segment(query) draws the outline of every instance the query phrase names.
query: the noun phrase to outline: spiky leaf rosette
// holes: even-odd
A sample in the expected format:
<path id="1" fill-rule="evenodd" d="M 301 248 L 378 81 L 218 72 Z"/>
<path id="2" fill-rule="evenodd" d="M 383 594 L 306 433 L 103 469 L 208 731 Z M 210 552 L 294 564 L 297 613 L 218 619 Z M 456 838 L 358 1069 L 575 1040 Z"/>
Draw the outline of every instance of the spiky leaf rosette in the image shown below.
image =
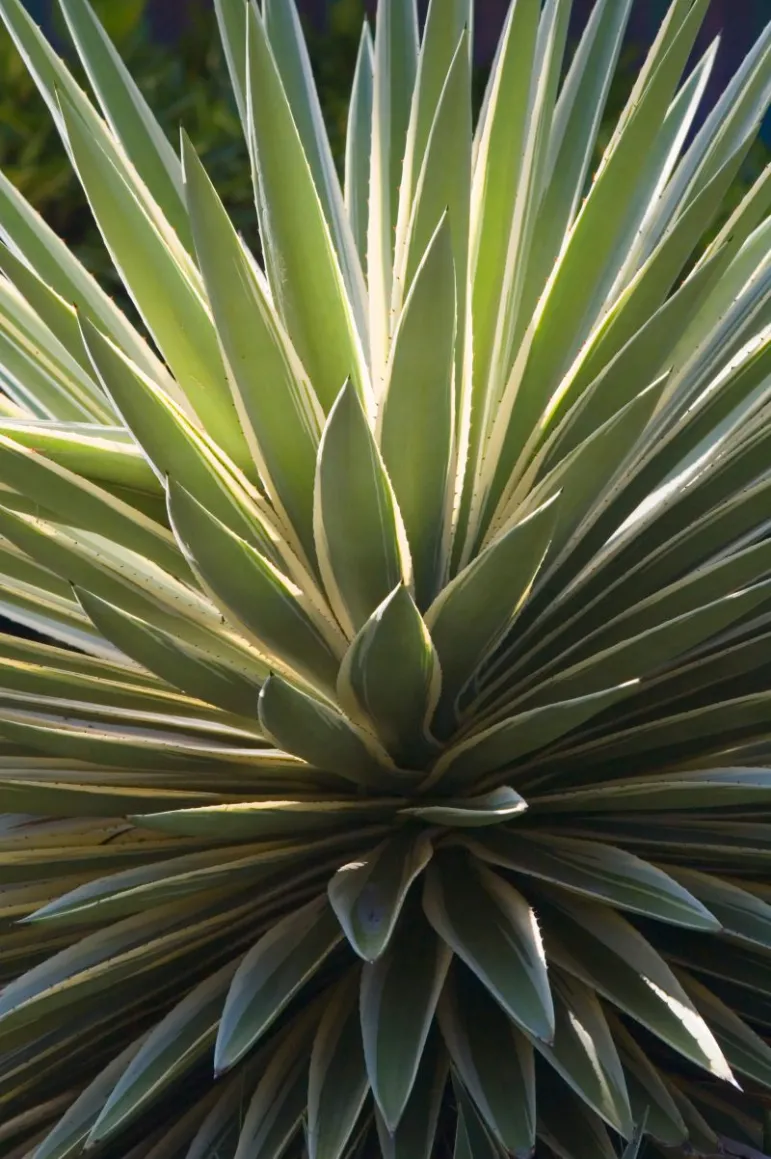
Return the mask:
<path id="1" fill-rule="evenodd" d="M 761 1150 L 771 1083 L 771 680 L 771 425 L 771 171 L 764 174 L 714 241 L 702 242 L 757 131 L 771 89 L 771 29 L 761 39 L 698 132 L 691 132 L 716 49 L 686 71 L 707 0 L 674 0 L 596 173 L 591 155 L 632 0 L 598 0 L 567 73 L 563 69 L 570 3 L 517 0 L 510 9 L 478 124 L 470 109 L 471 0 L 433 0 L 420 34 L 413 0 L 380 0 L 374 41 L 364 28 L 352 97 L 343 188 L 334 169 L 295 9 L 289 0 L 216 0 L 253 172 L 263 251 L 260 265 L 235 233 L 190 141 L 170 147 L 84 0 L 60 0 L 99 108 L 80 90 L 17 0 L 0 0 L 0 12 L 38 82 L 150 341 L 137 331 L 9 184 L 0 178 L 0 381 L 0 612 L 35 632 L 0 642 L 0 1148 L 5 1157 L 139 1159 L 499 1159 L 504 1155 L 580 1159 L 635 1158 L 644 1128 L 651 1154 Z"/>

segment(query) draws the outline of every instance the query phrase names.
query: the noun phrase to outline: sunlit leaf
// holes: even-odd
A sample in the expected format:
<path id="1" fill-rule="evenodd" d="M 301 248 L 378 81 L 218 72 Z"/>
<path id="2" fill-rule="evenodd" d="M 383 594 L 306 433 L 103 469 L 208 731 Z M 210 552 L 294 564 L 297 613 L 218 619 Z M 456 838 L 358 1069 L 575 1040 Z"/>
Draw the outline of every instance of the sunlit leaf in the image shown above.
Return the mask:
<path id="1" fill-rule="evenodd" d="M 260 939 L 241 962 L 234 978 L 224 1006 L 215 1048 L 215 1069 L 220 1072 L 230 1069 L 253 1047 L 303 983 L 315 973 L 342 936 L 326 898 L 322 897 L 310 902 L 304 907 L 290 914 Z"/>

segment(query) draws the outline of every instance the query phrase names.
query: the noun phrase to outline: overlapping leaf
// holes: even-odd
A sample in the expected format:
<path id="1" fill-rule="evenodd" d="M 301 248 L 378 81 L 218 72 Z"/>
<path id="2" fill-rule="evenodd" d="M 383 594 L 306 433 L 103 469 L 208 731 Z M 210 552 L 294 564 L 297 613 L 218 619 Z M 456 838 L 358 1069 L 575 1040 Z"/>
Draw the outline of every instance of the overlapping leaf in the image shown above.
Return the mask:
<path id="1" fill-rule="evenodd" d="M 341 186 L 294 0 L 216 0 L 215 10 L 253 173 L 260 251 L 239 237 L 183 126 L 181 157 L 164 136 L 86 0 L 59 0 L 95 106 L 18 0 L 0 0 L 0 12 L 50 108 L 118 271 L 150 334 L 151 346 L 3 176 L 0 186 L 0 612 L 36 637 L 0 636 L 0 1143 L 11 1159 L 78 1159 L 93 1147 L 113 1159 L 638 1159 L 647 1144 L 668 1154 L 762 1152 L 771 1078 L 771 731 L 769 719 L 771 169 L 761 174 L 726 220 L 721 207 L 749 157 L 771 93 L 771 30 L 763 33 L 712 109 L 701 115 L 716 45 L 689 64 L 708 0 L 673 0 L 619 117 L 606 119 L 633 0 L 597 0 L 573 52 L 570 0 L 513 0 L 475 124 L 472 117 L 472 0 L 431 0 L 383 0 L 359 39 Z"/>

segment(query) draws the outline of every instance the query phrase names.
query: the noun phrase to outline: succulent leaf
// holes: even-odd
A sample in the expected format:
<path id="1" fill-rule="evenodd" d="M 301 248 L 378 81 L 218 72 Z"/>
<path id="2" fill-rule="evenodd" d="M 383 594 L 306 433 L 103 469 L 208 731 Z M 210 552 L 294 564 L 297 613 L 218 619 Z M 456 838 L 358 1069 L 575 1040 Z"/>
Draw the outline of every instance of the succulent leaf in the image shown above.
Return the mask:
<path id="1" fill-rule="evenodd" d="M 763 1154 L 771 1076 L 771 692 L 770 675 L 771 171 L 764 172 L 724 225 L 717 218 L 771 100 L 771 24 L 706 116 L 700 116 L 717 46 L 688 67 L 709 0 L 674 0 L 616 124 L 605 113 L 634 0 L 597 0 L 567 68 L 571 0 L 512 0 L 478 118 L 472 117 L 473 0 L 431 0 L 423 23 L 415 0 L 379 0 L 374 33 L 362 27 L 340 182 L 294 0 L 214 0 L 252 172 L 260 254 L 240 237 L 184 128 L 178 156 L 86 0 L 59 0 L 95 104 L 17 0 L 0 0 L 0 14 L 47 102 L 112 259 L 143 320 L 139 330 L 2 175 L 0 186 L 0 614 L 35 638 L 0 633 L 0 1150 L 19 1159 L 371 1159 L 639 1159 L 642 1155 Z"/>

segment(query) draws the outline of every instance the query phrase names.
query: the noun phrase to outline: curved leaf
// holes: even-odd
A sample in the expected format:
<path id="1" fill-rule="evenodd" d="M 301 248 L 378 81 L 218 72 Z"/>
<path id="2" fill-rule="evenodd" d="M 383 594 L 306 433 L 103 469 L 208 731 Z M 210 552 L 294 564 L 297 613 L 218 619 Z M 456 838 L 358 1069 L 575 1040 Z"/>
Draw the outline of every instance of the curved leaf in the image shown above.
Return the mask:
<path id="1" fill-rule="evenodd" d="M 332 646 L 335 634 L 316 606 L 301 589 L 253 546 L 228 528 L 181 486 L 170 480 L 168 485 L 170 517 L 177 537 L 183 545 L 194 569 L 219 600 L 248 631 L 268 662 L 272 660 L 300 673 L 321 687 L 334 687 L 339 664 Z"/>
<path id="2" fill-rule="evenodd" d="M 243 1120 L 244 1092 L 254 1084 L 255 1074 L 262 1070 L 259 1054 L 255 1062 L 248 1064 L 229 1079 L 222 1080 L 218 1087 L 219 1098 L 194 1135 L 184 1159 L 211 1159 L 214 1155 L 222 1159 L 234 1159 Z"/>
<path id="3" fill-rule="evenodd" d="M 633 1121 L 623 1068 L 601 1006 L 593 990 L 578 980 L 559 972 L 556 977 L 552 974 L 556 1016 L 554 1041 L 552 1045 L 536 1044 L 540 1052 L 582 1100 L 623 1137 L 628 1138 L 632 1133 Z"/>
<path id="4" fill-rule="evenodd" d="M 455 418 L 455 396 L 454 367 L 457 322 L 456 309 L 456 277 L 449 221 L 445 214 L 435 229 L 417 270 L 392 341 L 383 396 L 378 410 L 378 442 L 405 526 L 413 564 L 417 607 L 426 608 L 435 598 L 444 577 L 451 510 L 451 473 Z"/>
<path id="5" fill-rule="evenodd" d="M 197 987 L 163 1019 L 155 1026 L 116 1083 L 88 1136 L 88 1144 L 93 1145 L 111 1138 L 123 1127 L 130 1122 L 170 1084 L 192 1067 L 201 1055 L 213 1046 L 225 995 L 238 963 L 233 962 L 209 977 Z"/>
<path id="6" fill-rule="evenodd" d="M 261 477 L 286 526 L 297 535 L 308 560 L 313 560 L 312 493 L 318 447 L 324 416 L 308 377 L 295 353 L 219 197 L 187 137 L 183 135 L 186 192 L 197 253 L 242 424 Z"/>
<path id="7" fill-rule="evenodd" d="M 177 835 L 212 840 L 255 840 L 285 838 L 294 834 L 346 830 L 352 821 L 362 825 L 382 819 L 383 800 L 365 798 L 360 801 L 347 799 L 323 798 L 316 794 L 315 798 L 271 799 L 221 806 L 180 809 L 133 816 L 133 820 L 145 827 Z"/>
<path id="8" fill-rule="evenodd" d="M 99 380 L 146 456 L 159 484 L 164 486 L 168 477 L 173 478 L 231 528 L 260 544 L 266 539 L 256 512 L 251 516 L 251 510 L 259 501 L 259 494 L 247 496 L 243 485 L 237 484 L 233 471 L 225 467 L 215 442 L 199 428 L 187 413 L 161 390 L 152 379 L 126 357 L 89 322 L 85 321 L 82 327 L 83 341 Z"/>
<path id="9" fill-rule="evenodd" d="M 374 47 L 369 27 L 365 21 L 362 29 L 353 80 L 347 128 L 345 158 L 345 206 L 362 265 L 366 263 L 369 202 L 369 175 L 372 144 L 372 112 L 374 77 Z"/>
<path id="10" fill-rule="evenodd" d="M 406 913 L 402 915 L 386 950 L 375 962 L 362 968 L 360 1003 L 363 1047 L 369 1083 L 388 1132 L 393 1135 L 400 1124 L 416 1080 L 422 1055 L 452 954 L 427 923 L 418 906 L 409 905 Z"/>
<path id="11" fill-rule="evenodd" d="M 146 912 L 170 900 L 184 898 L 187 893 L 204 892 L 235 881 L 241 876 L 246 880 L 256 881 L 269 874 L 284 861 L 296 861 L 306 846 L 295 842 L 275 843 L 258 846 L 235 846 L 171 857 L 161 863 L 154 861 L 145 866 L 129 868 L 106 877 L 97 877 L 60 895 L 54 900 L 36 910 L 26 921 L 30 923 L 61 921 L 70 924 L 120 918 L 135 912 Z"/>
<path id="12" fill-rule="evenodd" d="M 678 971 L 679 979 L 701 1013 L 708 1021 L 730 1065 L 739 1073 L 750 1077 L 766 1088 L 771 1078 L 771 1049 L 763 1039 L 727 1005 L 718 998 L 705 986 L 683 971 Z"/>
<path id="13" fill-rule="evenodd" d="M 440 804 L 413 806 L 400 810 L 403 815 L 417 817 L 429 823 L 459 828 L 482 828 L 505 823 L 527 810 L 527 802 L 512 788 L 504 786 L 481 796 L 449 800 Z"/>
<path id="14" fill-rule="evenodd" d="M 61 8 L 84 67 L 109 123 L 153 196 L 184 243 L 189 244 L 189 224 L 185 211 L 179 160 L 133 79 L 123 63 L 87 0 L 61 0 Z"/>
<path id="15" fill-rule="evenodd" d="M 714 874 L 707 874 L 687 867 L 673 866 L 671 872 L 672 876 L 712 911 L 727 935 L 736 940 L 767 949 L 771 948 L 771 907 L 765 890 L 754 892 L 750 881 L 745 889 L 736 882 L 727 881 Z"/>
<path id="16" fill-rule="evenodd" d="M 371 350 L 374 386 L 379 383 L 384 372 L 390 343 L 391 299 L 393 284 L 394 236 L 397 220 L 403 161 L 417 67 L 419 35 L 416 0 L 383 0 L 378 6 L 375 36 L 371 148 L 368 188 L 369 202 L 368 211 L 367 262 Z"/>
<path id="17" fill-rule="evenodd" d="M 533 833 L 521 834 L 502 831 L 487 835 L 483 841 L 474 842 L 471 847 L 477 856 L 488 862 L 551 882 L 565 889 L 659 920 L 696 929 L 716 931 L 721 928 L 720 921 L 673 876 L 622 849 L 596 842 L 561 836 L 553 837 Z"/>
<path id="18" fill-rule="evenodd" d="M 407 589 L 400 586 L 379 606 L 357 634 L 343 658 L 337 682 L 338 699 L 351 715 L 360 717 L 373 728 L 395 760 L 406 767 L 419 762 L 423 753 L 433 745 L 428 729 L 428 722 L 439 695 L 441 673 L 428 631 Z"/>
<path id="19" fill-rule="evenodd" d="M 0 434 L 0 473 L 4 485 L 17 489 L 27 498 L 57 514 L 69 524 L 113 539 L 125 547 L 148 557 L 171 574 L 187 581 L 191 576 L 167 528 L 161 526 L 98 486 Z"/>
<path id="20" fill-rule="evenodd" d="M 307 1140 L 309 1159 L 341 1159 L 363 1107 L 368 1091 L 368 1081 L 362 1050 L 358 1006 L 358 971 L 344 976 L 328 998 L 311 1052 L 307 1100 L 308 1125 Z"/>
<path id="21" fill-rule="evenodd" d="M 36 1155 L 41 1159 L 73 1159 L 81 1153 L 89 1133 L 117 1080 L 142 1046 L 143 1039 L 139 1038 L 124 1051 L 117 1055 L 83 1091 L 37 1148 Z"/>
<path id="22" fill-rule="evenodd" d="M 363 400 L 368 400 L 371 390 L 363 350 L 363 317 L 357 319 L 348 299 L 341 270 L 310 167 L 257 5 L 249 5 L 246 17 L 248 140 L 251 154 L 261 232 L 272 293 L 288 331 L 325 411 L 331 407 L 344 381 L 350 377 Z M 357 258 L 352 252 L 347 269 L 355 272 Z M 347 245 L 354 249 L 348 233 Z"/>
<path id="23" fill-rule="evenodd" d="M 189 695 L 233 713 L 253 718 L 259 693 L 259 685 L 237 671 L 190 647 L 186 648 L 174 635 L 148 624 L 89 592 L 76 588 L 75 593 L 82 608 L 96 628 L 114 645 L 148 670 Z"/>
<path id="24" fill-rule="evenodd" d="M 465 332 L 467 265 L 471 184 L 471 155 L 472 149 L 470 28 L 461 31 L 442 85 L 409 209 L 409 222 L 401 249 L 396 254 L 393 301 L 397 310 L 413 287 L 425 253 L 445 213 L 451 234 L 456 280 L 457 311 L 456 368 L 459 376 L 463 365 L 463 341 Z"/>
<path id="25" fill-rule="evenodd" d="M 310 696 L 274 674 L 265 682 L 260 693 L 259 706 L 260 723 L 266 734 L 280 747 L 318 768 L 337 774 L 357 784 L 379 786 L 392 779 L 389 775 L 390 761 L 371 736 L 353 724 L 331 704 Z"/>
<path id="26" fill-rule="evenodd" d="M 680 1145 L 686 1141 L 688 1133 L 685 1123 L 661 1075 L 647 1054 L 616 1015 L 611 1011 L 606 1011 L 606 1016 L 624 1068 L 625 1078 L 632 1112 L 637 1123 L 645 1121 L 649 1135 L 658 1141 L 670 1146 Z"/>
<path id="27" fill-rule="evenodd" d="M 540 1100 L 538 1130 L 539 1140 L 545 1143 L 558 1159 L 619 1159 L 602 1119 L 583 1102 L 564 1082 L 553 1069 L 544 1064 L 543 1068 L 538 1070 L 537 1081 Z"/>
<path id="28" fill-rule="evenodd" d="M 302 985 L 313 976 L 343 936 L 324 895 L 293 911 L 271 928 L 246 955 L 235 974 L 225 1003 L 215 1046 L 215 1070 L 219 1074 L 230 1069 L 256 1044 Z"/>
<path id="29" fill-rule="evenodd" d="M 378 1137 L 383 1159 L 431 1159 L 434 1151 L 442 1098 L 447 1080 L 448 1060 L 435 1021 L 429 1032 L 411 1095 L 396 1131 L 390 1134 L 376 1106 L 376 1121 Z"/>
<path id="30" fill-rule="evenodd" d="M 392 488 L 363 410 L 350 383 L 345 383 L 328 417 L 319 449 L 314 498 L 314 524 L 317 556 L 330 604 L 350 638 L 361 629 L 375 610 L 398 585 L 411 583 L 411 564 L 403 526 Z"/>
<path id="31" fill-rule="evenodd" d="M 366 334 L 365 288 L 352 230 L 345 209 L 336 168 L 325 127 L 312 69 L 295 0 L 266 0 L 263 9 L 265 28 L 303 149 L 334 245 L 347 293 L 362 334 Z"/>
<path id="32" fill-rule="evenodd" d="M 619 687 L 524 711 L 474 735 L 445 751 L 436 763 L 429 776 L 428 783 L 432 784 L 441 780 L 463 784 L 513 764 L 519 759 L 546 746 L 577 727 L 616 701 L 628 695 L 635 685 L 633 681 Z"/>
<path id="33" fill-rule="evenodd" d="M 453 1086 L 458 1108 L 453 1159 L 502 1159 L 504 1154 L 482 1122 L 472 1102 L 453 1074 Z"/>
<path id="34" fill-rule="evenodd" d="M 440 936 L 477 976 L 492 996 L 515 1023 L 538 1039 L 549 1042 L 554 1032 L 554 1013 L 537 920 L 533 911 L 522 896 L 509 884 L 486 868 L 456 854 L 435 859 L 425 873 L 424 908 L 428 919 Z"/>
<path id="35" fill-rule="evenodd" d="M 410 888 L 431 860 L 432 852 L 430 837 L 425 833 L 415 833 L 406 829 L 395 834 L 360 860 L 344 865 L 331 879 L 328 886 L 330 903 L 352 948 L 366 962 L 376 961 L 388 947 Z"/>
<path id="36" fill-rule="evenodd" d="M 309 1011 L 291 1026 L 276 1049 L 256 1088 L 243 1118 L 233 1159 L 279 1159 L 294 1136 L 299 1132 L 307 1101 L 307 1057 L 317 1020 L 316 1011 Z"/>
<path id="37" fill-rule="evenodd" d="M 714 1036 L 689 999 L 665 961 L 633 927 L 609 908 L 571 899 L 569 907 L 560 900 L 558 916 L 549 908 L 549 917 L 544 926 L 544 937 L 548 955 L 569 972 L 574 974 L 683 1055 L 721 1079 L 735 1083 L 729 1066 Z"/>
<path id="38" fill-rule="evenodd" d="M 0 1026 L 3 1032 L 30 1024 L 82 999 L 101 993 L 131 978 L 141 977 L 142 973 L 162 961 L 172 962 L 193 942 L 202 945 L 221 934 L 226 927 L 234 928 L 242 912 L 223 905 L 220 895 L 216 909 L 212 909 L 211 897 L 159 907 L 152 915 L 138 914 L 83 938 L 24 973 L 5 988 L 0 999 Z"/>
<path id="39" fill-rule="evenodd" d="M 67 136 L 78 173 L 106 243 L 147 326 L 167 360 L 180 387 L 215 440 L 237 464 L 249 473 L 251 461 L 236 412 L 217 343 L 216 331 L 192 263 L 177 242 L 167 224 L 163 230 L 112 162 L 112 158 L 67 97 L 61 94 L 60 103 Z"/>
<path id="40" fill-rule="evenodd" d="M 516 1156 L 530 1156 L 535 1145 L 536 1113 L 535 1071 L 532 1046 L 507 1018 L 501 1016 L 499 1007 L 477 980 L 456 965 L 443 991 L 438 1012 L 440 1026 L 455 1069 L 490 1131 L 503 1147 Z"/>
<path id="41" fill-rule="evenodd" d="M 553 499 L 498 538 L 445 587 L 426 612 L 425 619 L 442 669 L 442 704 L 449 710 L 462 689 L 475 673 L 483 659 L 493 651 L 511 625 L 526 599 L 546 552 L 557 515 Z"/>

